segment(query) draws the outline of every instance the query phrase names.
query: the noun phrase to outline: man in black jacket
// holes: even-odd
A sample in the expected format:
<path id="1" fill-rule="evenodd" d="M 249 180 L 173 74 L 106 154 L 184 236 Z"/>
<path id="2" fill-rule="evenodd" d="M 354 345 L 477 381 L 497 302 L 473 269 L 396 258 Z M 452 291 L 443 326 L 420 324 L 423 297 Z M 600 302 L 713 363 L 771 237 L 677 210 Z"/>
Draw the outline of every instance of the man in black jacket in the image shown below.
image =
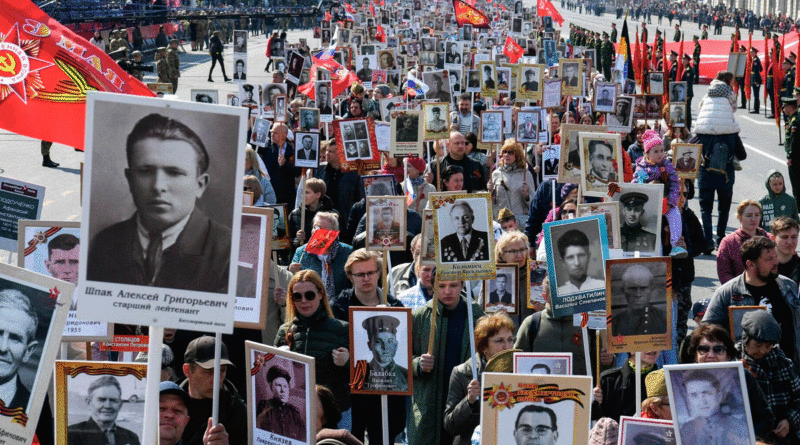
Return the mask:
<path id="1" fill-rule="evenodd" d="M 602 417 L 608 417 L 618 421 L 621 416 L 632 416 L 641 409 L 636 399 L 635 376 L 633 357 L 632 353 L 622 366 L 602 372 L 600 376 L 600 385 L 593 390 L 594 398 L 592 405 L 591 416 L 592 420 L 596 420 Z M 642 372 L 641 385 L 642 394 L 646 394 L 645 377 L 657 368 L 655 364 L 659 356 L 659 351 L 642 352 L 641 359 Z"/>
<path id="2" fill-rule="evenodd" d="M 449 150 L 447 155 L 440 159 L 440 172 L 444 172 L 447 167 L 451 165 L 455 165 L 463 168 L 464 184 L 464 190 L 469 193 L 486 190 L 487 180 L 484 176 L 483 171 L 483 167 L 466 155 L 466 139 L 463 134 L 455 131 L 450 133 L 450 138 L 447 146 Z M 429 163 L 426 173 L 426 178 L 430 184 L 440 184 L 435 159 Z"/>
<path id="3" fill-rule="evenodd" d="M 750 54 L 752 59 L 751 78 L 751 84 L 752 92 L 751 97 L 753 101 L 751 114 L 760 114 L 760 88 L 763 82 L 762 74 L 763 68 L 760 60 L 758 56 L 758 51 L 756 47 L 751 47 Z"/>

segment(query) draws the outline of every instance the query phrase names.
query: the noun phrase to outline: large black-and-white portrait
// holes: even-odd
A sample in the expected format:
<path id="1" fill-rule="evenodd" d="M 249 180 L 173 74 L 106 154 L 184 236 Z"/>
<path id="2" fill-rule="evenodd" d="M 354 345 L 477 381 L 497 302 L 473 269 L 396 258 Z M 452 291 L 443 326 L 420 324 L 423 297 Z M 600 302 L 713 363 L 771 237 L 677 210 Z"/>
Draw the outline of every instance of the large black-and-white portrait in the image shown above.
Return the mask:
<path id="1" fill-rule="evenodd" d="M 377 59 L 374 54 L 370 55 L 362 55 L 357 56 L 356 70 L 357 68 L 356 74 L 359 80 L 363 82 L 372 82 L 372 75 L 373 69 L 378 69 L 377 63 Z"/>
<path id="2" fill-rule="evenodd" d="M 538 142 L 540 113 L 534 110 L 528 111 L 519 111 L 517 114 L 516 138 L 518 142 L 533 143 Z"/>
<path id="3" fill-rule="evenodd" d="M 352 310 L 350 316 L 352 365 L 351 378 L 351 391 L 355 393 L 410 394 L 412 385 L 411 326 L 411 310 L 407 308 L 387 308 L 359 307 Z"/>
<path id="4" fill-rule="evenodd" d="M 524 65 L 520 67 L 520 74 L 518 77 L 518 84 L 517 92 L 520 97 L 526 99 L 533 99 L 539 91 L 539 87 L 541 79 L 541 67 L 533 65 Z"/>
<path id="5" fill-rule="evenodd" d="M 732 445 L 742 445 L 755 443 L 755 438 L 747 389 L 742 361 L 685 365 L 669 365 L 664 368 L 671 405 L 672 417 L 678 437 L 677 445 L 708 443 Z M 709 437 L 714 439 L 709 443 Z"/>
<path id="6" fill-rule="evenodd" d="M 87 105 L 87 139 L 81 239 L 89 240 L 88 249 L 81 252 L 80 281 L 88 287 L 82 297 L 87 301 L 78 308 L 81 318 L 133 323 L 139 321 L 157 325 L 169 321 L 171 327 L 187 326 L 195 316 L 226 320 L 219 312 L 226 301 L 230 311 L 235 288 L 236 262 L 231 256 L 238 251 L 243 181 L 240 171 L 243 164 L 247 111 L 239 108 L 180 102 L 167 103 L 148 98 L 120 97 L 108 94 L 90 95 Z M 130 304 L 129 292 L 157 295 L 135 309 L 126 304 L 114 305 L 117 300 Z M 199 298 L 219 302 L 200 309 L 190 302 Z M 222 329 L 230 324 L 220 320 L 205 328 Z M 192 308 L 192 313 L 182 313 L 179 308 Z M 174 308 L 169 312 L 158 309 L 167 306 Z M 220 133 L 219 128 L 230 129 Z"/>
<path id="7" fill-rule="evenodd" d="M 233 49 L 234 53 L 247 53 L 247 37 L 248 33 L 247 30 L 234 30 L 233 33 L 234 40 Z"/>
<path id="8" fill-rule="evenodd" d="M 497 93 L 497 81 L 495 67 L 494 63 L 488 62 L 490 63 L 482 63 L 478 64 L 479 70 L 478 68 L 480 79 L 480 90 L 482 94 L 494 97 Z"/>
<path id="9" fill-rule="evenodd" d="M 687 98 L 687 81 L 678 81 L 676 82 L 670 82 L 669 87 L 669 98 L 670 102 L 685 102 Z"/>
<path id="10" fill-rule="evenodd" d="M 424 95 L 425 99 L 448 103 L 451 101 L 450 84 L 450 80 L 447 70 L 443 71 L 434 71 L 422 73 L 422 79 L 425 84 L 429 86 L 429 90 Z"/>
<path id="11" fill-rule="evenodd" d="M 492 229 L 487 222 L 487 215 L 488 209 L 486 199 L 478 197 L 471 198 L 465 196 L 436 209 L 437 225 L 439 238 L 438 263 L 471 262 L 484 262 L 490 260 L 490 251 L 492 247 L 489 237 L 489 233 Z"/>
<path id="12" fill-rule="evenodd" d="M 685 127 L 687 119 L 686 112 L 686 106 L 684 102 L 670 102 L 669 107 L 669 120 L 671 125 L 676 128 Z"/>
<path id="13" fill-rule="evenodd" d="M 616 85 L 615 83 L 607 82 L 600 82 L 595 85 L 594 104 L 596 112 L 612 113 L 615 111 Z"/>
<path id="14" fill-rule="evenodd" d="M 497 264 L 497 274 L 495 279 L 484 280 L 483 295 L 483 304 L 485 312 L 493 312 L 504 311 L 510 314 L 515 314 L 517 310 L 519 290 L 518 289 L 519 284 L 518 275 L 519 272 L 517 264 Z"/>
<path id="15" fill-rule="evenodd" d="M 243 81 L 247 80 L 247 58 L 246 54 L 235 54 L 233 58 L 233 79 L 236 80 Z"/>
<path id="16" fill-rule="evenodd" d="M 367 121 L 366 119 L 350 120 L 338 121 L 338 130 L 341 136 L 344 147 L 345 160 L 349 162 L 360 160 L 368 160 L 372 159 L 372 143 L 369 135 Z"/>
<path id="17" fill-rule="evenodd" d="M 319 109 L 313 108 L 300 108 L 300 118 L 299 129 L 303 131 L 315 130 L 319 130 L 320 120 L 320 116 Z"/>
<path id="18" fill-rule="evenodd" d="M 424 123 L 421 111 L 400 111 L 392 114 L 391 125 L 391 135 L 393 139 L 390 148 L 390 155 L 407 154 L 421 154 L 422 147 Z"/>
<path id="19" fill-rule="evenodd" d="M 319 166 L 319 133 L 315 132 L 303 132 L 297 131 L 295 134 L 296 147 L 295 145 L 295 167 L 316 168 Z"/>
<path id="20" fill-rule="evenodd" d="M 258 147 L 265 147 L 269 140 L 269 131 L 271 127 L 271 122 L 268 120 L 260 117 L 255 119 L 252 130 L 250 138 L 250 143 Z"/>
<path id="21" fill-rule="evenodd" d="M 320 111 L 320 120 L 323 122 L 330 122 L 333 117 L 331 86 L 331 80 L 325 80 L 323 81 L 315 81 L 314 89 L 315 99 L 315 107 Z"/>
<path id="22" fill-rule="evenodd" d="M 671 307 L 668 303 L 667 283 L 670 279 L 670 272 L 665 262 L 646 259 L 630 259 L 618 262 L 609 266 L 610 278 L 610 290 L 611 310 L 609 314 L 611 318 L 610 335 L 623 337 L 643 335 L 657 335 L 667 333 L 670 318 L 668 314 Z"/>
<path id="23" fill-rule="evenodd" d="M 218 104 L 218 90 L 198 89 L 191 89 L 191 97 L 193 102 L 214 104 Z"/>
<path id="24" fill-rule="evenodd" d="M 618 96 L 615 101 L 614 108 L 614 113 L 606 113 L 606 123 L 609 131 L 616 132 L 626 133 L 630 132 L 633 119 L 632 120 L 633 110 L 633 98 L 628 96 Z"/>
<path id="25" fill-rule="evenodd" d="M 621 238 L 621 247 L 624 252 L 631 254 L 638 251 L 641 255 L 658 256 L 661 252 L 661 242 L 662 202 L 664 187 L 659 184 L 624 184 L 620 184 L 621 191 L 612 196 L 612 200 L 620 202 Z"/>

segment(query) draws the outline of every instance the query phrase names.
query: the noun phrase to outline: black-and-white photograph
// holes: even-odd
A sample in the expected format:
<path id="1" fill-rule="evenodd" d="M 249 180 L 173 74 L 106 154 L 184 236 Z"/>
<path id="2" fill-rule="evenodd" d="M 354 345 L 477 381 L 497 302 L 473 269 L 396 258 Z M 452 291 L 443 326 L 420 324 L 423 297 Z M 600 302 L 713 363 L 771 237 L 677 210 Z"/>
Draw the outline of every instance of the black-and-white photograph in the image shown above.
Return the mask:
<path id="1" fill-rule="evenodd" d="M 395 191 L 396 187 L 394 176 L 387 174 L 382 175 L 369 175 L 361 176 L 362 187 L 364 192 L 364 196 L 368 197 L 383 196 L 393 196 L 397 194 Z"/>
<path id="2" fill-rule="evenodd" d="M 235 54 L 233 58 L 233 80 L 242 81 L 247 80 L 247 54 Z"/>
<path id="3" fill-rule="evenodd" d="M 479 141 L 483 143 L 492 143 L 499 144 L 503 143 L 503 111 L 484 111 L 480 117 L 480 130 Z"/>
<path id="4" fill-rule="evenodd" d="M 198 89 L 192 89 L 190 93 L 193 102 L 213 104 L 218 104 L 218 90 Z"/>
<path id="5" fill-rule="evenodd" d="M 389 71 L 398 69 L 394 49 L 385 49 L 378 52 L 379 68 Z"/>
<path id="6" fill-rule="evenodd" d="M 299 129 L 302 131 L 318 130 L 320 125 L 320 110 L 316 108 L 300 108 L 300 120 Z"/>
<path id="7" fill-rule="evenodd" d="M 452 68 L 447 70 L 449 73 L 450 86 L 454 100 L 458 98 L 462 91 L 462 77 L 463 71 L 461 65 L 457 68 Z"/>
<path id="8" fill-rule="evenodd" d="M 249 109 L 251 115 L 258 115 L 260 94 L 259 95 L 260 86 L 258 90 L 253 84 L 240 84 L 239 89 L 239 102 L 241 106 Z"/>
<path id="9" fill-rule="evenodd" d="M 560 149 L 560 145 L 552 145 L 550 146 L 545 146 L 542 153 L 542 165 L 543 179 L 548 180 L 553 179 L 557 179 L 558 175 Z"/>
<path id="10" fill-rule="evenodd" d="M 661 239 L 662 203 L 664 188 L 661 184 L 640 184 L 620 183 L 621 191 L 612 195 L 612 200 L 620 202 L 621 236 L 621 247 L 624 252 L 631 254 L 638 251 L 642 256 L 659 256 L 661 251 Z"/>
<path id="11" fill-rule="evenodd" d="M 560 70 L 562 82 L 562 92 L 566 95 L 578 95 L 581 91 L 582 87 L 581 72 L 582 65 L 580 61 L 572 61 L 569 59 L 561 59 Z"/>
<path id="12" fill-rule="evenodd" d="M 544 40 L 543 44 L 543 48 L 539 56 L 540 63 L 541 63 L 543 54 L 545 64 L 546 63 L 550 67 L 558 64 L 559 56 L 556 46 L 556 42 L 553 40 Z"/>
<path id="13" fill-rule="evenodd" d="M 251 133 L 250 143 L 258 147 L 265 147 L 269 140 L 269 133 L 271 126 L 271 122 L 268 120 L 260 117 L 255 119 Z"/>
<path id="14" fill-rule="evenodd" d="M 628 95 L 632 95 L 636 94 L 637 86 L 636 81 L 632 79 L 626 78 L 622 90 L 623 94 Z"/>
<path id="15" fill-rule="evenodd" d="M 615 111 L 616 84 L 608 82 L 598 82 L 595 86 L 594 103 L 595 111 L 599 112 L 610 113 L 616 112 Z"/>
<path id="16" fill-rule="evenodd" d="M 437 254 L 437 264 L 446 263 L 465 263 L 490 262 L 493 258 L 493 240 L 488 237 L 493 228 L 489 223 L 490 217 L 487 199 L 479 196 L 463 194 L 465 195 L 457 195 L 455 200 L 441 203 L 441 207 L 434 207 L 436 211 L 436 220 L 439 243 Z"/>
<path id="17" fill-rule="evenodd" d="M 345 161 L 350 162 L 358 160 L 369 160 L 373 158 L 373 151 L 372 142 L 369 136 L 368 123 L 366 119 L 350 119 L 346 120 L 341 120 L 337 121 L 337 129 L 342 141 L 344 148 Z"/>
<path id="18" fill-rule="evenodd" d="M 608 184 L 620 181 L 622 174 L 621 135 L 615 134 L 588 132 L 579 132 L 579 140 L 582 171 L 581 184 L 583 193 L 587 195 L 602 196 L 608 194 Z"/>
<path id="19" fill-rule="evenodd" d="M 664 94 L 664 72 L 650 72 L 648 75 L 649 94 L 660 95 Z"/>
<path id="20" fill-rule="evenodd" d="M 281 72 L 285 74 L 287 70 L 287 66 L 286 59 L 283 57 L 273 57 L 272 59 L 274 63 L 275 71 L 277 71 Z"/>
<path id="21" fill-rule="evenodd" d="M 287 92 L 285 83 L 270 83 L 270 84 L 259 85 L 260 94 L 261 98 L 262 112 L 265 116 L 271 118 L 275 116 L 276 101 L 276 97 L 281 95 L 285 96 Z"/>
<path id="22" fill-rule="evenodd" d="M 425 116 L 424 135 L 424 140 L 445 139 L 449 138 L 449 103 L 423 103 L 423 112 Z"/>
<path id="23" fill-rule="evenodd" d="M 371 196 L 367 195 L 366 204 L 366 226 L 367 230 L 366 245 L 366 250 L 385 251 L 406 251 L 406 211 L 405 196 L 384 196 L 379 195 Z M 372 187 L 378 185 L 373 182 Z"/>
<path id="24" fill-rule="evenodd" d="M 684 102 L 670 102 L 669 107 L 669 117 L 670 123 L 673 127 L 680 128 L 686 126 L 686 106 Z"/>
<path id="25" fill-rule="evenodd" d="M 516 138 L 518 142 L 531 143 L 537 143 L 539 135 L 539 128 L 540 112 L 533 110 L 528 111 L 519 111 L 517 115 Z"/>
<path id="26" fill-rule="evenodd" d="M 436 66 L 437 62 L 437 56 L 436 52 L 432 51 L 420 51 L 418 54 L 419 64 L 423 66 L 432 67 Z"/>
<path id="27" fill-rule="evenodd" d="M 135 445 L 140 445 L 143 432 L 146 378 L 146 364 L 133 363 L 78 361 L 56 361 L 55 366 L 56 411 L 55 423 L 57 443 L 70 444 L 92 444 L 113 443 Z"/>
<path id="28" fill-rule="evenodd" d="M 254 329 L 263 329 L 265 325 L 267 304 L 264 299 L 268 297 L 271 243 L 267 241 L 272 239 L 273 210 L 268 208 L 260 207 L 244 207 L 242 216 L 236 291 L 235 327 Z"/>
<path id="29" fill-rule="evenodd" d="M 541 16 L 542 22 L 543 27 L 545 31 L 546 32 L 553 32 L 554 30 L 552 17 L 548 16 L 543 16 L 542 18 Z"/>
<path id="30" fill-rule="evenodd" d="M 229 94 L 231 93 L 227 94 L 227 99 L 226 104 L 230 106 L 234 106 L 238 107 L 241 103 L 239 95 L 235 94 Z"/>
<path id="31" fill-rule="evenodd" d="M 233 37 L 234 41 L 233 46 L 233 53 L 247 53 L 247 42 L 248 30 L 233 30 Z"/>
<path id="32" fill-rule="evenodd" d="M 596 132 L 605 134 L 607 129 L 605 126 L 597 126 L 573 124 L 569 124 L 565 123 L 560 126 L 561 141 L 561 149 L 558 182 L 580 183 L 583 176 L 581 166 L 582 166 L 580 153 L 581 149 L 579 134 L 582 132 Z"/>
<path id="33" fill-rule="evenodd" d="M 466 92 L 475 93 L 479 93 L 481 90 L 481 78 L 479 70 L 466 70 L 467 75 Z"/>
<path id="34" fill-rule="evenodd" d="M 606 124 L 608 127 L 608 131 L 624 133 L 629 133 L 631 129 L 633 118 L 633 98 L 628 96 L 619 96 L 615 98 L 614 111 L 615 112 L 606 114 Z"/>
<path id="35" fill-rule="evenodd" d="M 316 380 L 314 361 L 312 357 L 257 343 L 246 341 L 245 346 L 248 362 L 247 396 L 249 436 L 251 443 L 290 443 L 300 445 L 311 445 L 315 443 L 316 425 L 311 419 L 316 419 L 317 399 L 315 388 Z"/>
<path id="36" fill-rule="evenodd" d="M 377 59 L 374 54 L 370 55 L 362 55 L 357 56 L 356 71 L 356 75 L 360 81 L 365 82 L 372 82 L 372 75 L 373 69 L 378 69 L 377 63 Z"/>
<path id="37" fill-rule="evenodd" d="M 391 121 L 391 132 L 392 138 L 390 155 L 394 156 L 401 155 L 415 154 L 422 155 L 422 147 L 424 123 L 422 121 L 422 112 L 417 110 L 412 111 L 402 111 L 393 113 Z"/>
<path id="38" fill-rule="evenodd" d="M 321 122 L 331 122 L 333 118 L 331 87 L 331 80 L 325 80 L 323 81 L 315 81 L 314 89 L 315 99 L 315 106 L 319 111 Z"/>
<path id="39" fill-rule="evenodd" d="M 672 421 L 658 419 L 621 416 L 619 423 L 619 445 L 676 445 L 676 436 L 674 427 Z"/>
<path id="40" fill-rule="evenodd" d="M 98 93 L 88 95 L 86 156 L 81 238 L 89 241 L 88 249 L 81 251 L 80 280 L 86 287 L 83 297 L 87 303 L 79 306 L 78 315 L 85 319 L 100 319 L 124 323 L 142 322 L 177 327 L 195 326 L 191 320 L 219 320 L 203 328 L 216 331 L 230 329 L 235 295 L 236 263 L 230 256 L 238 251 L 243 181 L 242 170 L 248 111 L 239 108 L 203 105 L 190 102 L 165 102 L 147 98 Z M 227 309 L 208 304 L 192 314 L 159 310 L 159 303 L 135 309 L 114 304 L 119 297 L 128 303 L 125 292 L 141 292 L 165 294 L 227 303 Z M 165 183 L 154 188 L 155 172 L 184 172 L 180 175 L 170 174 Z M 171 308 L 191 307 L 194 311 L 199 306 L 171 302 Z M 225 318 L 219 310 L 230 311 L 230 318 Z M 219 127 L 231 130 L 220 132 Z"/>
<path id="41" fill-rule="evenodd" d="M 355 307 L 350 311 L 350 350 L 352 355 L 351 366 L 351 389 L 352 393 L 407 395 L 411 394 L 412 390 L 411 317 L 411 308 L 389 308 Z"/>
<path id="42" fill-rule="evenodd" d="M 687 81 L 678 81 L 676 82 L 670 82 L 669 87 L 669 102 L 686 102 L 687 98 Z"/>
<path id="43" fill-rule="evenodd" d="M 291 82 L 297 85 L 304 84 L 300 81 L 304 68 L 305 57 L 295 50 L 289 53 L 288 61 L 290 62 L 286 73 L 286 79 Z"/>
<path id="44" fill-rule="evenodd" d="M 741 361 L 684 365 L 668 365 L 664 367 L 673 421 L 677 435 L 677 445 L 683 445 L 710 443 L 732 445 L 747 445 L 755 443 L 755 438 L 748 395 L 743 366 Z M 711 443 L 708 438 L 716 438 Z"/>
<path id="45" fill-rule="evenodd" d="M 422 81 L 430 88 L 424 95 L 424 99 L 440 102 L 451 103 L 450 80 L 447 70 L 444 71 L 432 71 L 422 73 Z"/>
<path id="46" fill-rule="evenodd" d="M 277 94 L 272 97 L 272 99 L 274 106 L 274 116 L 275 122 L 287 122 L 287 95 L 281 94 Z"/>
<path id="47" fill-rule="evenodd" d="M 518 77 L 518 84 L 517 93 L 519 98 L 527 100 L 534 100 L 538 92 L 541 79 L 541 67 L 534 65 L 522 65 L 520 68 L 520 74 Z"/>
<path id="48" fill-rule="evenodd" d="M 513 357 L 513 374 L 550 375 L 572 375 L 572 363 L 573 357 L 572 353 L 547 353 L 525 352 L 514 352 Z"/>
<path id="49" fill-rule="evenodd" d="M 666 262 L 640 258 L 618 260 L 608 266 L 610 289 L 609 295 L 610 307 L 608 314 L 611 320 L 609 336 L 649 336 L 666 334 L 671 323 L 668 284 L 671 279 L 671 272 Z"/>
<path id="50" fill-rule="evenodd" d="M 496 278 L 483 281 L 483 306 L 485 313 L 503 311 L 509 314 L 516 314 L 517 312 L 519 290 L 517 289 L 519 282 L 518 277 L 519 269 L 516 264 L 497 264 Z"/>
<path id="51" fill-rule="evenodd" d="M 580 217 L 594 215 L 603 215 L 606 221 L 607 235 L 607 239 L 609 243 L 609 249 L 619 249 L 621 245 L 620 237 L 620 219 L 619 202 L 611 201 L 601 202 L 577 204 L 577 216 Z"/>
<path id="52" fill-rule="evenodd" d="M 478 64 L 478 68 L 480 79 L 480 91 L 483 96 L 493 97 L 497 97 L 497 81 L 495 69 L 495 64 L 492 62 L 482 62 Z"/>
<path id="53" fill-rule="evenodd" d="M 463 51 L 461 42 L 447 42 L 446 45 L 445 60 L 445 64 L 459 65 L 460 67 L 462 64 L 462 55 Z"/>
<path id="54" fill-rule="evenodd" d="M 295 166 L 305 168 L 317 168 L 319 165 L 319 140 L 320 134 L 317 132 L 305 132 L 297 131 L 295 134 L 296 147 L 295 148 Z"/>

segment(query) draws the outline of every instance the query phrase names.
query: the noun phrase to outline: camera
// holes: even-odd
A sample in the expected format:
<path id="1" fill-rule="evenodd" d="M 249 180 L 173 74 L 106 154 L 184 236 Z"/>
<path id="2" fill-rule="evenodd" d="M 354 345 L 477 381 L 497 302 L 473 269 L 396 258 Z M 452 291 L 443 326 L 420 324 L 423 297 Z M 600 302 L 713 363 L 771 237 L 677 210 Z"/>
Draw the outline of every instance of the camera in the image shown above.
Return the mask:
<path id="1" fill-rule="evenodd" d="M 141 62 L 137 62 L 127 59 L 125 60 L 120 60 L 118 63 L 121 68 L 127 72 L 132 75 L 136 72 L 154 72 L 154 66 L 145 64 Z"/>

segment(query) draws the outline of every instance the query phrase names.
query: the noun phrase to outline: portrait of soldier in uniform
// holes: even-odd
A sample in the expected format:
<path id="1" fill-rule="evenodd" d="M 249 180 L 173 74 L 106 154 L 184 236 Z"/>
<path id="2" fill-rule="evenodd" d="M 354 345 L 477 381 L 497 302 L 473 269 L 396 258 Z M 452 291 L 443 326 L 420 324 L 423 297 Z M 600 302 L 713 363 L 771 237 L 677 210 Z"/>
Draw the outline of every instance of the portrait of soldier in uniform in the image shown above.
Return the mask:
<path id="1" fill-rule="evenodd" d="M 361 324 L 368 336 L 368 346 L 373 358 L 368 362 L 368 370 L 365 380 L 365 389 L 371 390 L 396 391 L 408 391 L 408 369 L 397 364 L 395 358 L 398 348 L 397 331 L 401 321 L 394 316 L 386 315 L 377 315 L 366 318 Z"/>
<path id="2" fill-rule="evenodd" d="M 305 412 L 301 413 L 290 401 L 291 377 L 289 373 L 278 365 L 274 365 L 267 372 L 267 382 L 271 390 L 272 397 L 267 401 L 267 405 L 257 416 L 256 422 L 257 428 L 299 441 L 306 441 L 307 434 Z"/>
<path id="3" fill-rule="evenodd" d="M 667 330 L 667 313 L 655 304 L 666 304 L 666 291 L 664 286 L 656 287 L 653 273 L 646 265 L 634 264 L 628 264 L 621 278 L 621 289 L 624 296 L 624 300 L 627 304 L 624 309 L 613 310 L 611 335 L 617 335 L 628 336 L 633 335 L 664 334 Z"/>
<path id="4" fill-rule="evenodd" d="M 628 252 L 640 251 L 643 252 L 651 252 L 655 250 L 656 246 L 656 234 L 649 228 L 644 227 L 642 223 L 645 213 L 645 205 L 650 198 L 645 194 L 638 192 L 629 192 L 624 194 L 620 198 L 620 211 L 622 222 L 621 231 L 621 243 L 623 251 Z"/>
<path id="5" fill-rule="evenodd" d="M 400 235 L 400 223 L 394 220 L 394 212 L 393 208 L 389 206 L 380 207 L 378 213 L 379 217 L 374 225 L 373 231 L 375 240 L 392 239 L 399 239 Z"/>
<path id="6" fill-rule="evenodd" d="M 441 118 L 441 107 L 435 106 L 430 109 L 430 113 L 426 122 L 426 128 L 427 132 L 432 133 L 441 133 L 447 131 L 447 121 Z"/>
<path id="7" fill-rule="evenodd" d="M 523 91 L 530 92 L 534 92 L 539 90 L 539 82 L 535 79 L 537 79 L 537 68 L 527 68 L 524 72 L 523 79 L 524 77 L 524 81 L 521 85 Z"/>

